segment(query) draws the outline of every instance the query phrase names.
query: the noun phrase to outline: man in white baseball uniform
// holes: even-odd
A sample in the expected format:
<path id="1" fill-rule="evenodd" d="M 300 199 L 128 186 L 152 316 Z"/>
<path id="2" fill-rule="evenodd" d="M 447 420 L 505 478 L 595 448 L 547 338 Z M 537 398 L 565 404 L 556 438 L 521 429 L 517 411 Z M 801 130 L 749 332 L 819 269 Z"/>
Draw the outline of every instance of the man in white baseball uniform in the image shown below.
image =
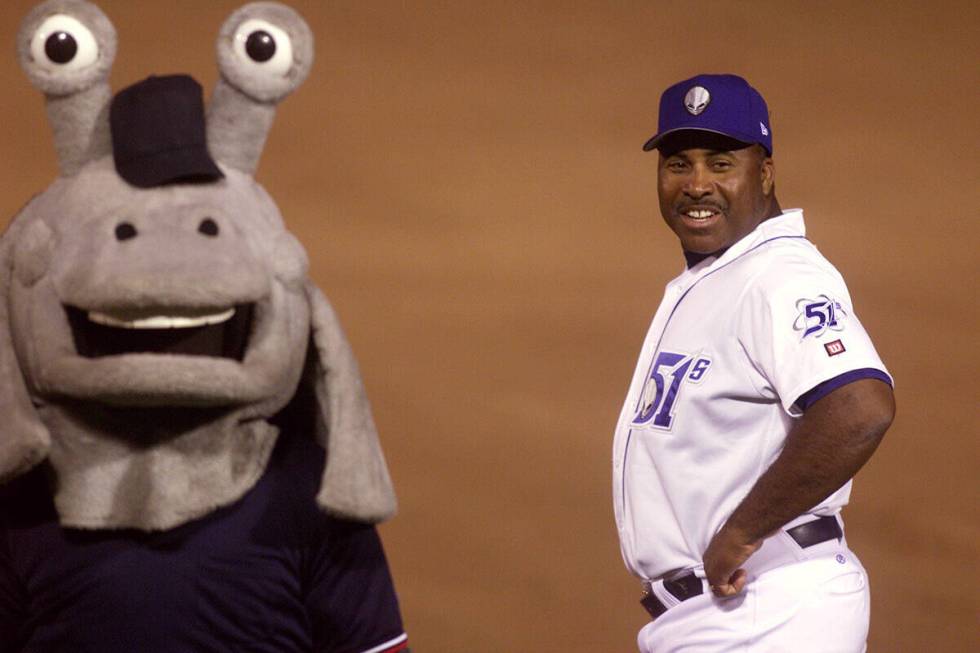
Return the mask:
<path id="1" fill-rule="evenodd" d="M 643 604 L 653 619 L 638 634 L 641 652 L 859 652 L 865 650 L 870 612 L 867 574 L 846 543 L 840 510 L 848 501 L 852 477 L 872 455 L 893 418 L 895 409 L 891 378 L 858 319 L 842 276 L 805 237 L 802 210 L 781 210 L 776 199 L 771 129 L 765 100 L 743 79 L 733 75 L 700 75 L 668 88 L 661 96 L 658 131 L 643 148 L 658 150 L 658 191 L 661 214 L 683 248 L 688 267 L 669 284 L 650 327 L 616 429 L 614 447 L 614 505 L 623 556 L 629 570 L 643 581 Z"/>

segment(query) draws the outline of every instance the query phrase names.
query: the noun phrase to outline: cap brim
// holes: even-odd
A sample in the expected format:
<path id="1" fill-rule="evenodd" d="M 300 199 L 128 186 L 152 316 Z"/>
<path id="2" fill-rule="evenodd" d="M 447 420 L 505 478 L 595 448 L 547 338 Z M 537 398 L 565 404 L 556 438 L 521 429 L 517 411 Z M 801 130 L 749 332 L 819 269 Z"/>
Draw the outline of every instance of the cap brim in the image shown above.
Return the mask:
<path id="1" fill-rule="evenodd" d="M 214 181 L 223 178 L 223 174 L 211 157 L 205 147 L 172 150 L 143 156 L 128 160 L 115 160 L 116 170 L 122 178 L 136 187 L 145 188 L 180 182 L 195 183 Z"/>
<path id="2" fill-rule="evenodd" d="M 735 134 L 727 133 L 717 130 L 708 129 L 701 127 L 678 127 L 653 136 L 643 146 L 643 151 L 649 151 L 657 148 L 663 142 L 665 138 L 685 132 L 698 132 L 720 136 L 745 146 L 755 144 L 755 142 L 741 137 Z"/>

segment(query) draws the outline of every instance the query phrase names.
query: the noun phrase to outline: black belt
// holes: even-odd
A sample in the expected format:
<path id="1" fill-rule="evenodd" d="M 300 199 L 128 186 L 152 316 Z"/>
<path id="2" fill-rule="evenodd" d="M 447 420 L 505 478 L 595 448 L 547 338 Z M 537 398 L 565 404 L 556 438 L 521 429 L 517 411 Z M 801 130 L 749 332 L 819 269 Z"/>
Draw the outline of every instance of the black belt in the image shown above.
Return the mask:
<path id="1" fill-rule="evenodd" d="M 801 548 L 807 548 L 834 539 L 840 540 L 844 535 L 836 517 L 832 516 L 823 516 L 812 521 L 801 524 L 785 531 Z M 681 602 L 704 593 L 704 582 L 693 571 L 682 576 L 672 579 L 663 581 L 663 588 Z M 654 620 L 667 611 L 668 607 L 661 602 L 652 591 L 648 591 L 640 601 L 643 606 Z"/>
<path id="2" fill-rule="evenodd" d="M 835 516 L 823 516 L 815 520 L 807 522 L 786 530 L 787 534 L 802 548 L 806 548 L 834 539 L 843 539 L 843 532 Z"/>

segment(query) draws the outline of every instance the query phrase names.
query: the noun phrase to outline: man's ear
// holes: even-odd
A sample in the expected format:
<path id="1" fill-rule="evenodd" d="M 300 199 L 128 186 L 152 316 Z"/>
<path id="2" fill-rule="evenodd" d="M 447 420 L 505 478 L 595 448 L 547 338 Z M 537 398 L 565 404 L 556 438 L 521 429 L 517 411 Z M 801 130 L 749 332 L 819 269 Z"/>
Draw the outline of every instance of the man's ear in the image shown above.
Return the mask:
<path id="1" fill-rule="evenodd" d="M 762 159 L 760 163 L 761 167 L 761 174 L 762 192 L 767 197 L 771 196 L 774 192 L 775 176 L 774 164 L 773 159 L 762 151 Z"/>
<path id="2" fill-rule="evenodd" d="M 323 477 L 317 499 L 319 505 L 329 512 L 343 517 L 371 523 L 384 521 L 395 515 L 397 503 L 356 361 L 333 309 L 323 295 L 312 283 L 307 283 L 307 293 L 311 308 L 312 333 L 310 358 L 314 359 L 312 382 L 316 405 L 315 438 L 327 451 Z"/>
<path id="3" fill-rule="evenodd" d="M 10 287 L 13 277 L 13 248 L 7 237 L 6 242 L 0 243 L 0 415 L 4 421 L 0 429 L 0 484 L 26 472 L 45 458 L 50 447 L 50 435 L 40 419 L 29 396 L 24 377 L 14 350 L 11 332 L 10 307 Z"/>

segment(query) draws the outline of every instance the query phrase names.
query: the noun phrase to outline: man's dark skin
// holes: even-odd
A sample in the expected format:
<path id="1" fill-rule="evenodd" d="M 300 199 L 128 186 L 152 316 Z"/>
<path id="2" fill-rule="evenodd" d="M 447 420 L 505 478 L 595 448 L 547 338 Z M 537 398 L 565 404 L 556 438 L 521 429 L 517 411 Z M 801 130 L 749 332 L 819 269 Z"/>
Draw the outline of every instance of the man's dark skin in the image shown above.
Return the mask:
<path id="1" fill-rule="evenodd" d="M 764 539 L 839 489 L 869 460 L 895 416 L 895 405 L 892 387 L 878 379 L 861 379 L 840 387 L 813 403 L 791 428 L 782 451 L 711 540 L 703 556 L 705 574 L 716 597 L 731 597 L 743 591 L 748 576 L 742 566 L 761 546 Z M 753 231 L 763 221 L 782 214 L 775 196 L 775 173 L 772 159 L 761 145 L 748 145 L 710 133 L 689 131 L 673 135 L 659 144 L 658 190 L 661 213 L 688 253 L 709 254 L 722 251 Z"/>

